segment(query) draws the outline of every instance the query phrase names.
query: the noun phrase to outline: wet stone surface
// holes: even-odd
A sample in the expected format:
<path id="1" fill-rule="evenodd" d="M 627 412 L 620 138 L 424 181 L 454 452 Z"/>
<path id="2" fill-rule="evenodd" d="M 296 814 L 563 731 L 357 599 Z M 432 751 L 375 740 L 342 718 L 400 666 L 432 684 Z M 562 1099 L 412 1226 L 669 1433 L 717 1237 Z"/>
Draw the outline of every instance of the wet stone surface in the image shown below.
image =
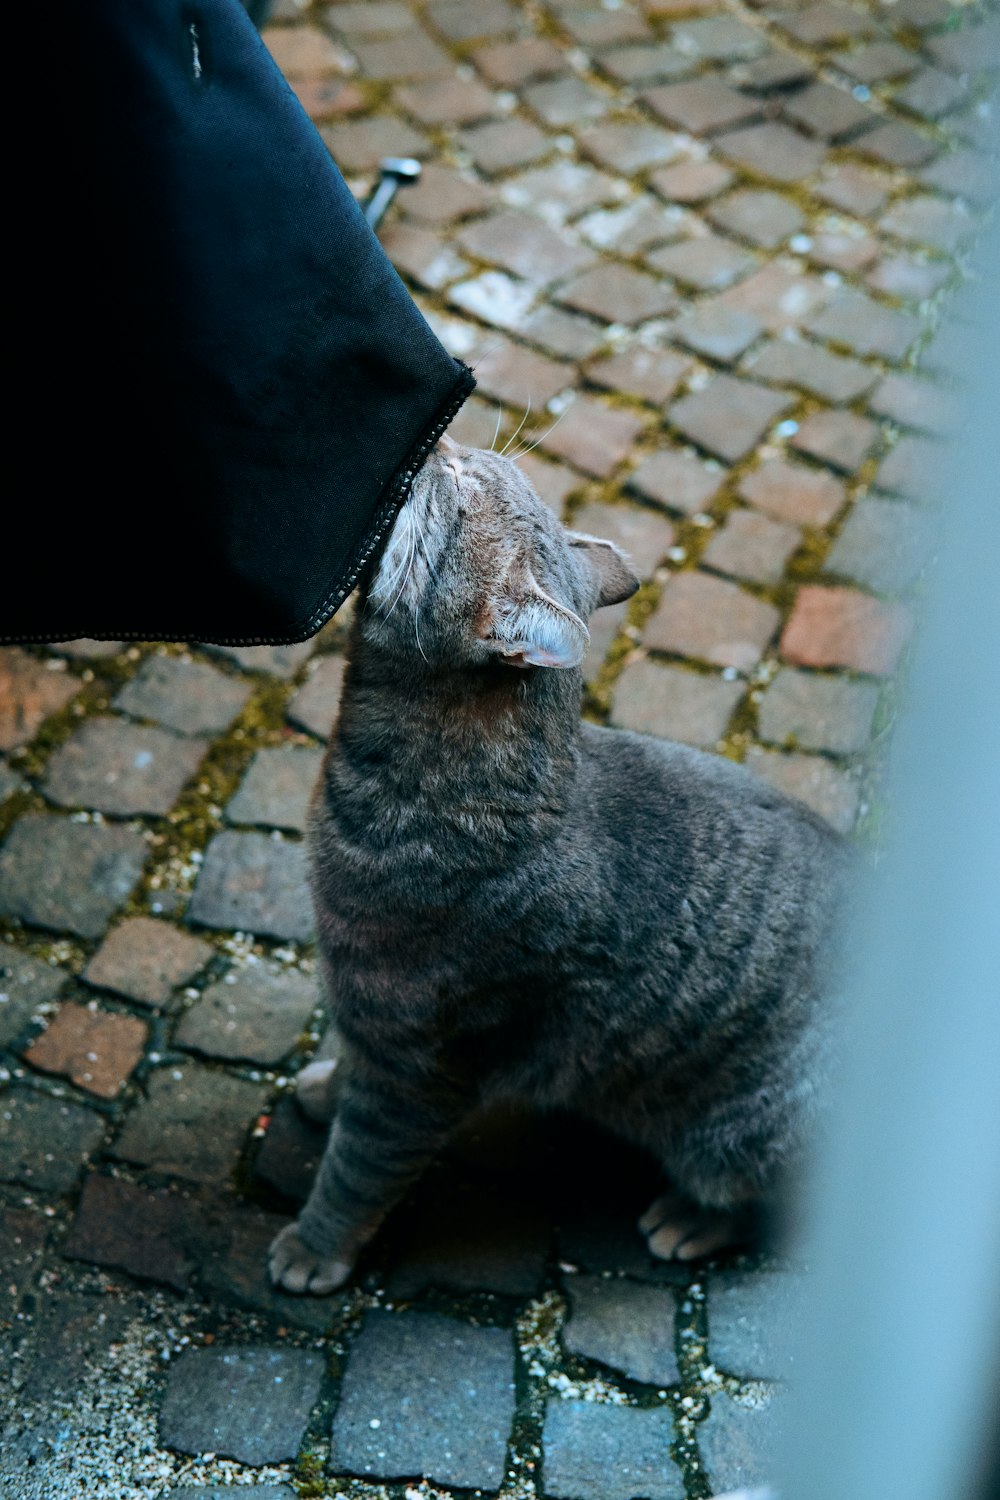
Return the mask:
<path id="1" fill-rule="evenodd" d="M 542 1436 L 547 1494 L 569 1500 L 632 1500 L 637 1494 L 652 1500 L 683 1500 L 685 1492 L 681 1475 L 668 1455 L 674 1432 L 670 1408 L 647 1410 L 569 1400 L 551 1400 L 548 1407 Z"/>
<path id="2" fill-rule="evenodd" d="M 206 740 L 182 738 L 155 727 L 134 725 L 124 720 L 110 718 L 89 720 L 51 759 L 44 789 L 51 801 L 66 807 L 82 807 L 119 816 L 167 813 L 207 751 Z"/>
<path id="3" fill-rule="evenodd" d="M 154 1007 L 166 1006 L 176 988 L 188 982 L 204 968 L 214 955 L 209 944 L 164 922 L 145 917 L 128 918 L 111 930 L 84 970 L 83 977 L 88 984 Z"/>
<path id="4" fill-rule="evenodd" d="M 215 836 L 208 848 L 190 907 L 191 922 L 207 927 L 246 931 L 283 939 L 306 941 L 313 935 L 312 909 L 306 881 L 306 857 L 302 844 L 279 842 L 261 833 L 224 832 Z"/>
<path id="5" fill-rule="evenodd" d="M 473 1328 L 430 1312 L 368 1312 L 354 1346 L 333 1425 L 331 1463 L 334 1469 L 387 1479 L 422 1474 L 439 1483 L 493 1489 L 503 1480 L 506 1445 L 514 1410 L 514 1370 L 511 1332 L 497 1328 Z"/>
<path id="6" fill-rule="evenodd" d="M 674 1384 L 680 1377 L 675 1354 L 674 1324 L 675 1302 L 669 1287 L 646 1286 L 624 1280 L 583 1275 L 572 1277 L 569 1283 L 571 1315 L 563 1337 L 568 1350 L 617 1369 L 632 1379 L 659 1386 Z"/>

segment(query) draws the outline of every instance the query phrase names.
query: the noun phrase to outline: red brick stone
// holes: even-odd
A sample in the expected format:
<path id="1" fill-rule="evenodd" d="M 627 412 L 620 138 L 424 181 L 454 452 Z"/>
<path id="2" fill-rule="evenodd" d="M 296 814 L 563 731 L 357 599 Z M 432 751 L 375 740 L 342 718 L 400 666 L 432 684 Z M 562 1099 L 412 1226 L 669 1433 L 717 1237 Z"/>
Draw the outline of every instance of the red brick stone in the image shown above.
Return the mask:
<path id="1" fill-rule="evenodd" d="M 34 657 L 17 647 L 0 647 L 0 750 L 8 751 L 27 743 L 33 738 L 47 718 L 63 709 L 82 687 L 80 680 L 66 671 L 64 662 L 56 660 L 50 662 Z"/>
<path id="2" fill-rule="evenodd" d="M 771 342 L 744 366 L 754 378 L 797 387 L 837 404 L 849 402 L 872 389 L 879 379 L 879 372 L 857 360 L 836 355 L 805 341 L 779 340 Z"/>
<path id="3" fill-rule="evenodd" d="M 895 669 L 901 652 L 912 630 L 912 616 L 904 606 L 879 600 L 850 588 L 809 585 L 801 587 L 781 639 L 780 650 L 784 659 L 798 665 L 814 667 L 838 667 L 878 676 L 888 675 Z"/>
<path id="4" fill-rule="evenodd" d="M 729 462 L 735 462 L 751 450 L 773 423 L 792 403 L 788 396 L 721 373 L 704 389 L 687 396 L 672 405 L 668 415 L 672 424 L 688 438 Z"/>
<path id="5" fill-rule="evenodd" d="M 611 716 L 613 723 L 622 727 L 711 749 L 724 734 L 733 711 L 744 689 L 740 683 L 643 660 L 626 667 L 614 686 Z"/>
<path id="6" fill-rule="evenodd" d="M 781 581 L 787 560 L 801 542 L 801 532 L 795 527 L 775 520 L 751 510 L 732 510 L 722 528 L 713 535 L 701 559 L 705 567 L 740 579 L 765 584 L 772 584 Z"/>
<path id="7" fill-rule="evenodd" d="M 790 445 L 798 451 L 820 460 L 843 472 L 850 473 L 856 470 L 873 447 L 879 435 L 879 427 L 873 422 L 850 411 L 821 411 L 807 418 L 790 440 Z"/>
<path id="8" fill-rule="evenodd" d="M 498 265 L 533 284 L 544 285 L 591 265 L 596 258 L 593 251 L 570 240 L 566 233 L 551 228 L 531 215 L 510 209 L 503 210 L 477 221 L 457 235 L 456 242 L 468 253 Z"/>
<path id="9" fill-rule="evenodd" d="M 723 288 L 752 270 L 756 263 L 753 255 L 731 241 L 718 236 L 707 234 L 656 250 L 647 256 L 647 262 L 655 269 L 699 290 L 715 290 Z"/>
<path id="10" fill-rule="evenodd" d="M 610 323 L 635 324 L 668 312 L 676 305 L 676 297 L 673 291 L 658 280 L 629 266 L 606 264 L 584 272 L 559 291 L 558 301 Z"/>
<path id="11" fill-rule="evenodd" d="M 559 75 L 566 67 L 563 53 L 550 42 L 542 38 L 532 37 L 509 42 L 500 42 L 475 48 L 471 54 L 472 60 L 480 71 L 494 84 L 508 88 L 515 88 L 536 78 Z"/>
<path id="12" fill-rule="evenodd" d="M 518 166 L 523 166 L 541 159 L 553 149 L 553 141 L 537 127 L 526 120 L 508 119 L 468 128 L 460 133 L 459 142 L 469 153 L 480 170 L 491 176 Z"/>
<path id="13" fill-rule="evenodd" d="M 68 1258 L 124 1270 L 139 1279 L 165 1284 L 182 1293 L 187 1289 L 193 1264 L 185 1243 L 192 1229 L 192 1208 L 186 1199 L 165 1191 L 152 1192 L 120 1179 L 91 1173 L 85 1183 L 75 1220 L 60 1252 Z"/>
<path id="14" fill-rule="evenodd" d="M 692 159 L 659 170 L 650 176 L 650 185 L 663 197 L 670 202 L 697 204 L 712 198 L 727 188 L 734 180 L 733 173 L 720 163 L 709 160 L 700 161 Z"/>
<path id="15" fill-rule="evenodd" d="M 548 452 L 565 459 L 586 473 L 598 478 L 606 478 L 627 456 L 644 424 L 643 419 L 629 412 L 605 406 L 591 398 L 582 395 L 576 399 L 561 419 L 542 440 L 540 445 Z"/>
<path id="16" fill-rule="evenodd" d="M 400 195 L 397 201 L 401 211 L 408 217 L 439 227 L 465 218 L 490 206 L 494 198 L 480 184 L 465 177 L 454 170 L 428 162 L 423 168 L 419 181 Z"/>
<path id="17" fill-rule="evenodd" d="M 591 127 L 580 132 L 578 138 L 581 149 L 601 165 L 613 171 L 629 175 L 662 165 L 673 160 L 681 150 L 676 136 L 653 125 L 625 123 L 610 123 Z"/>
<path id="18" fill-rule="evenodd" d="M 24 1054 L 26 1061 L 32 1066 L 46 1072 L 65 1076 L 82 1089 L 99 1097 L 111 1099 L 118 1095 L 142 1056 L 148 1033 L 145 1023 L 132 1016 L 113 1014 L 68 1003 L 63 1005 L 45 1031 L 34 1040 Z"/>
<path id="19" fill-rule="evenodd" d="M 687 571 L 676 574 L 666 582 L 660 602 L 647 623 L 643 635 L 643 643 L 648 648 L 690 657 L 746 672 L 756 665 L 776 631 L 780 617 L 775 607 L 756 598 L 733 583 L 702 572 Z"/>
<path id="20" fill-rule="evenodd" d="M 750 770 L 779 790 L 809 806 L 841 833 L 849 833 L 854 827 L 859 801 L 859 791 L 855 781 L 820 756 L 767 751 L 751 745 L 744 762 Z"/>
<path id="21" fill-rule="evenodd" d="M 600 359 L 586 366 L 586 376 L 589 381 L 604 388 L 638 396 L 657 405 L 662 405 L 670 399 L 691 368 L 692 360 L 673 353 L 634 346 L 622 353 Z"/>
<path id="22" fill-rule="evenodd" d="M 723 155 L 760 176 L 784 183 L 795 183 L 814 175 L 824 158 L 824 147 L 778 122 L 769 122 L 731 131 L 719 136 L 716 143 Z"/>
<path id="23" fill-rule="evenodd" d="M 572 524 L 573 530 L 614 542 L 627 554 L 637 575 L 644 579 L 650 577 L 673 543 L 675 534 L 674 527 L 662 514 L 649 508 L 625 503 L 613 505 L 592 502 L 575 511 Z"/>
<path id="24" fill-rule="evenodd" d="M 425 126 L 462 125 L 485 119 L 496 113 L 496 101 L 492 92 L 476 80 L 451 77 L 406 85 L 396 91 L 396 100 L 403 110 Z"/>
<path id="25" fill-rule="evenodd" d="M 628 486 L 646 499 L 669 510 L 683 514 L 694 514 L 703 510 L 718 490 L 723 480 L 723 473 L 717 468 L 713 468 L 686 452 L 674 450 L 663 450 L 646 459 L 627 479 Z"/>
<path id="26" fill-rule="evenodd" d="M 652 112 L 672 126 L 678 127 L 696 135 L 709 134 L 755 118 L 761 113 L 759 102 L 742 94 L 715 77 L 706 76 L 690 82 L 664 85 L 648 91 L 641 96 Z"/>
<path id="27" fill-rule="evenodd" d="M 861 217 L 867 217 L 879 212 L 888 199 L 892 184 L 891 178 L 875 169 L 864 167 L 848 162 L 838 162 L 811 188 L 814 195 L 834 207 Z"/>
<path id="28" fill-rule="evenodd" d="M 213 957 L 214 949 L 207 943 L 162 921 L 144 917 L 134 917 L 126 920 L 111 930 L 85 968 L 82 977 L 88 984 L 154 1007 L 167 1006 L 174 990 L 191 980 Z"/>
<path id="29" fill-rule="evenodd" d="M 790 197 L 767 190 L 753 190 L 743 189 L 729 195 L 709 208 L 707 215 L 716 226 L 750 241 L 761 248 L 774 248 L 803 226 L 804 216 L 796 203 Z"/>
<path id="30" fill-rule="evenodd" d="M 811 527 L 825 527 L 845 504 L 846 492 L 844 484 L 831 475 L 780 459 L 770 459 L 741 480 L 738 494 L 751 505 L 778 520 Z"/>
<path id="31" fill-rule="evenodd" d="M 479 393 L 511 405 L 524 407 L 530 399 L 533 410 L 540 411 L 557 394 L 575 383 L 576 373 L 573 366 L 549 359 L 526 347 L 505 340 L 491 348 L 474 366 Z"/>

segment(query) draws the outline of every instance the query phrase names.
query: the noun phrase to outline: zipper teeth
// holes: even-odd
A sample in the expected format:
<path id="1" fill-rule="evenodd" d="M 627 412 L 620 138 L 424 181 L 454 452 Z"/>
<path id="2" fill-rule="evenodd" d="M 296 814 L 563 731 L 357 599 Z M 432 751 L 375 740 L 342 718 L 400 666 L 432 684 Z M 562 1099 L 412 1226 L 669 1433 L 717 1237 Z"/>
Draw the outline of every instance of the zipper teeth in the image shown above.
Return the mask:
<path id="1" fill-rule="evenodd" d="M 363 543 L 364 550 L 348 565 L 349 570 L 302 625 L 283 635 L 211 636 L 205 633 L 193 634 L 187 631 L 125 630 L 106 629 L 99 638 L 91 636 L 87 630 L 37 633 L 26 635 L 0 635 L 0 644 L 45 644 L 57 640 L 71 640 L 80 638 L 117 639 L 124 641 L 182 641 L 209 645 L 244 646 L 292 644 L 311 638 L 331 616 L 355 586 L 364 568 L 404 503 L 420 468 L 431 450 L 475 386 L 475 378 L 468 366 L 462 365 L 459 378 L 430 427 L 410 451 L 386 487 L 384 500 L 378 509 L 374 527 Z"/>

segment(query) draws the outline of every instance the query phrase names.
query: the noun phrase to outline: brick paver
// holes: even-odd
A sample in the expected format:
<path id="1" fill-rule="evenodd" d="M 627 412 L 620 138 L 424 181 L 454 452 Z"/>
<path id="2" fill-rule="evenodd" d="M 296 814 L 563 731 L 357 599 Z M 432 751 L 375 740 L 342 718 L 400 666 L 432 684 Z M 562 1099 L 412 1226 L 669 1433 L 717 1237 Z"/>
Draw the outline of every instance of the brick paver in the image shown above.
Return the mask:
<path id="1" fill-rule="evenodd" d="M 797 1274 L 732 1258 L 695 1275 L 652 1261 L 633 1226 L 658 1186 L 621 1144 L 581 1145 L 507 1122 L 463 1135 L 394 1213 L 348 1289 L 327 1299 L 292 1298 L 268 1284 L 265 1250 L 312 1182 L 326 1134 L 296 1107 L 286 1083 L 311 1055 L 339 1056 L 315 969 L 302 828 L 343 689 L 349 607 L 313 642 L 245 647 L 78 641 L 0 647 L 0 1228 L 14 1381 L 0 1408 L 12 1434 L 0 1471 L 45 1493 L 201 1494 L 219 1483 L 268 1500 L 302 1491 L 537 1494 L 538 1500 L 689 1500 L 771 1480 Z M 737 0 L 638 0 L 632 4 L 505 0 L 274 0 L 265 41 L 357 193 L 365 192 L 382 156 L 414 154 L 425 164 L 419 185 L 400 193 L 380 231 L 389 256 L 451 348 L 476 366 L 480 389 L 453 429 L 476 443 L 525 423 L 524 474 L 571 527 L 615 540 L 631 555 L 642 591 L 592 620 L 584 710 L 593 719 L 728 754 L 847 833 L 866 818 L 938 528 L 933 481 L 962 411 L 937 355 L 921 353 L 998 189 L 984 101 L 997 23 L 952 0 L 815 0 L 771 6 Z M 96 1370 L 104 1405 L 88 1406 Z"/>

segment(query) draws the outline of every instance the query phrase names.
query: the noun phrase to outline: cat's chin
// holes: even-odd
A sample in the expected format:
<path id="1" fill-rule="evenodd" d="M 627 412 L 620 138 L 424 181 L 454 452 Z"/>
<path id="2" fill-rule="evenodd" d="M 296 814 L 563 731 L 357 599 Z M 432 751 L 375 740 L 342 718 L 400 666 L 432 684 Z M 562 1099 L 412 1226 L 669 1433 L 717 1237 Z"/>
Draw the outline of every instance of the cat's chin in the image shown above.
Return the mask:
<path id="1" fill-rule="evenodd" d="M 324 1255 L 308 1247 L 298 1233 L 295 1224 L 290 1224 L 281 1230 L 272 1243 L 269 1253 L 268 1265 L 271 1282 L 277 1287 L 293 1294 L 326 1295 L 336 1290 L 348 1280 L 353 1270 L 353 1264 L 337 1257 Z"/>

